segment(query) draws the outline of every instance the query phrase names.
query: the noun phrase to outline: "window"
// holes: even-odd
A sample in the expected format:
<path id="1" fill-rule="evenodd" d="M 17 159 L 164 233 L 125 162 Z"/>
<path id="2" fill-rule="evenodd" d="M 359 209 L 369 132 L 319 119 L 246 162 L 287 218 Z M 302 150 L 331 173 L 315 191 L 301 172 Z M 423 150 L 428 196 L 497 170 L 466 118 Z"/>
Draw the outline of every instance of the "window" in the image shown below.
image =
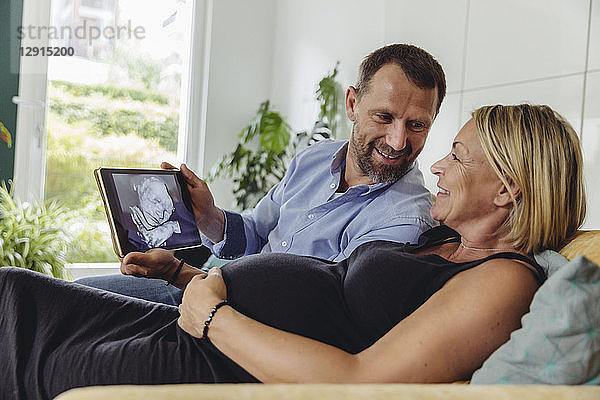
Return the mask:
<path id="1" fill-rule="evenodd" d="M 36 8 L 26 1 L 22 27 L 34 27 L 24 34 L 22 46 L 72 49 L 72 56 L 22 57 L 19 97 L 15 99 L 19 106 L 15 168 L 15 192 L 21 199 L 40 198 L 57 200 L 68 208 L 65 221 L 60 221 L 74 239 L 69 256 L 69 263 L 116 261 L 104 212 L 93 176 L 93 170 L 99 166 L 158 167 L 161 161 L 186 162 L 199 171 L 202 164 L 202 122 L 205 87 L 204 71 L 206 42 L 203 35 L 210 22 L 212 1 L 164 0 L 149 7 L 146 0 L 44 0 Z"/>

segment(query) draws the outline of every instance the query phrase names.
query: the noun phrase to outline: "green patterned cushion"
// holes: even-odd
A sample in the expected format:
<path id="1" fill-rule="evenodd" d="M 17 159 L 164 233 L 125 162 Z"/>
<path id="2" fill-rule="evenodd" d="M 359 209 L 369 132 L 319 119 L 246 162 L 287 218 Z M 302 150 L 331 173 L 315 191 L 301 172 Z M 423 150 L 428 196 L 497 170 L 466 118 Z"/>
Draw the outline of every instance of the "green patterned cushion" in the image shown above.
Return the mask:
<path id="1" fill-rule="evenodd" d="M 582 256 L 578 257 L 554 270 L 550 269 L 551 276 L 540 288 L 535 295 L 529 313 L 522 318 L 522 328 L 512 333 L 510 340 L 493 353 L 473 376 L 470 383 L 477 384 L 600 384 L 600 267 Z"/>

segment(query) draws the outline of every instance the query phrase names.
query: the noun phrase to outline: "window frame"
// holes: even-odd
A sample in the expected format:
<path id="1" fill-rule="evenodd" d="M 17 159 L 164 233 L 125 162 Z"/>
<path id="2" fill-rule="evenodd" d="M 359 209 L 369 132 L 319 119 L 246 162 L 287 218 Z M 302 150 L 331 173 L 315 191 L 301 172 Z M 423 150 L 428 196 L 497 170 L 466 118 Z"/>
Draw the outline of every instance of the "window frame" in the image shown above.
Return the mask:
<path id="1" fill-rule="evenodd" d="M 23 201 L 36 201 L 44 198 L 47 135 L 45 126 L 47 109 L 48 56 L 27 57 L 20 55 L 19 94 L 12 99 L 17 106 L 17 121 L 15 139 L 14 186 L 15 197 Z M 188 57 L 184 60 L 181 89 L 180 113 L 177 156 L 178 160 L 187 164 L 201 175 L 203 174 L 205 134 L 206 129 L 210 49 L 213 9 L 213 0 L 189 0 L 187 13 L 189 30 Z M 22 26 L 50 26 L 51 0 L 24 0 Z M 48 38 L 31 38 L 27 36 L 22 38 L 21 47 L 44 47 L 48 45 Z M 85 265 L 76 264 L 78 268 L 85 268 Z M 94 263 L 89 263 L 90 268 L 94 268 Z"/>

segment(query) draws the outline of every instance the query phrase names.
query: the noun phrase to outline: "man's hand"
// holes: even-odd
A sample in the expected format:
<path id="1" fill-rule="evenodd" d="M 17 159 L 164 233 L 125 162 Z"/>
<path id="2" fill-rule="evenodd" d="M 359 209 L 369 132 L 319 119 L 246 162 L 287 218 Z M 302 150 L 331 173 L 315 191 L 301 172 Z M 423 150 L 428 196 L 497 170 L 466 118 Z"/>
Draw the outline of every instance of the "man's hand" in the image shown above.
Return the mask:
<path id="1" fill-rule="evenodd" d="M 200 338 L 203 336 L 204 323 L 211 309 L 218 303 L 227 298 L 227 290 L 222 277 L 222 271 L 218 268 L 212 268 L 204 279 L 194 277 L 187 286 L 184 293 L 181 305 L 179 307 L 180 316 L 178 320 L 179 326 L 185 331 L 191 335 Z"/>
<path id="2" fill-rule="evenodd" d="M 186 182 L 191 198 L 192 206 L 196 222 L 200 231 L 210 239 L 214 244 L 224 239 L 224 234 L 225 218 L 223 213 L 214 203 L 214 198 L 206 182 L 201 179 L 197 176 L 184 164 L 182 164 L 180 170 Z M 161 169 L 175 169 L 175 167 L 167 162 L 162 162 Z"/>
<path id="3" fill-rule="evenodd" d="M 127 254 L 121 261 L 121 272 L 126 275 L 131 275 L 139 277 L 151 278 L 169 280 L 178 266 L 179 262 L 170 251 L 163 249 L 151 249 L 144 253 L 138 252 L 132 252 Z"/>
<path id="4" fill-rule="evenodd" d="M 128 253 L 121 261 L 121 272 L 126 275 L 164 280 L 168 282 L 172 277 L 179 265 L 180 261 L 175 258 L 171 251 L 163 249 L 151 249 L 144 253 L 138 252 Z M 204 278 L 206 273 L 186 263 L 184 263 L 182 268 L 174 281 L 169 283 L 183 290 L 194 277 Z"/>

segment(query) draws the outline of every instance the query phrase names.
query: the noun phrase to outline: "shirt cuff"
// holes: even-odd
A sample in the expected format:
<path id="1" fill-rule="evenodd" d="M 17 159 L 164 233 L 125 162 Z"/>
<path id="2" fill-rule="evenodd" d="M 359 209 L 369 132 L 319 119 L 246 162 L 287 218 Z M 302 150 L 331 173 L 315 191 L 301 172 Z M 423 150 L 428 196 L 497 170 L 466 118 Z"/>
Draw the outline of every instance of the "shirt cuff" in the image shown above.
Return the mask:
<path id="1" fill-rule="evenodd" d="M 225 216 L 224 239 L 217 243 L 213 243 L 205 236 L 201 234 L 203 245 L 210 249 L 215 256 L 221 259 L 234 259 L 244 255 L 246 248 L 246 238 L 243 220 L 240 214 L 223 210 Z"/>

